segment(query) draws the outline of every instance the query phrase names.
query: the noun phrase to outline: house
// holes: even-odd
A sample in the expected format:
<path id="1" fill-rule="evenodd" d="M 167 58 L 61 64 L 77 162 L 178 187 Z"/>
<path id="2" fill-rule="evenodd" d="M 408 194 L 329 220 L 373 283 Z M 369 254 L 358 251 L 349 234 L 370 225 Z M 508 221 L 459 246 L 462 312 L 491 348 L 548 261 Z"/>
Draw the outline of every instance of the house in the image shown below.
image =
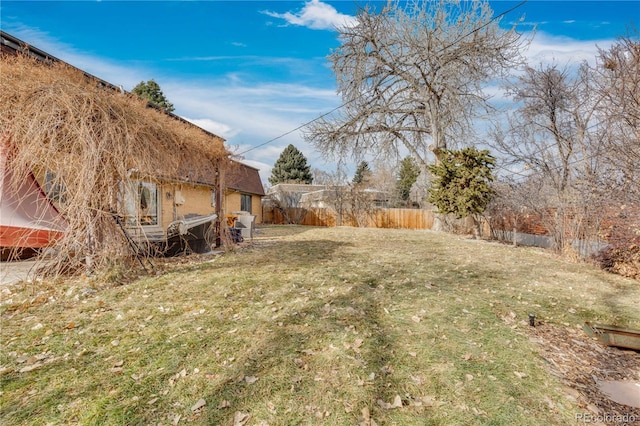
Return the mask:
<path id="1" fill-rule="evenodd" d="M 258 169 L 236 161 L 231 161 L 231 165 L 227 168 L 224 183 L 224 199 L 222 209 L 228 215 L 234 215 L 234 212 L 245 212 L 251 215 L 255 216 L 255 223 L 262 223 L 262 198 L 266 195 L 261 181 Z"/>
<path id="2" fill-rule="evenodd" d="M 306 224 L 316 226 L 332 226 L 336 223 L 340 225 L 348 223 L 360 226 L 379 209 L 389 207 L 389 193 L 371 188 L 367 188 L 360 185 L 319 185 L 297 184 L 277 184 L 270 188 L 263 203 L 265 220 L 270 223 Z"/>
<path id="3" fill-rule="evenodd" d="M 279 183 L 269 188 L 267 192 L 268 197 L 264 202 L 265 207 L 272 207 L 277 206 L 289 208 L 301 207 L 300 202 L 302 198 L 305 194 L 326 189 L 327 185 L 298 184 L 292 183 Z"/>
<path id="4" fill-rule="evenodd" d="M 210 176 L 204 176 L 197 180 L 192 180 L 186 176 L 140 176 L 133 174 L 130 179 L 122 183 L 122 197 L 119 201 L 119 217 L 125 229 L 137 244 L 152 243 L 153 248 L 166 255 L 172 256 L 187 251 L 202 253 L 209 251 L 215 246 L 218 233 L 217 224 L 220 212 L 216 195 L 219 191 L 219 184 L 214 169 Z"/>
<path id="5" fill-rule="evenodd" d="M 354 201 L 365 202 L 375 208 L 389 208 L 389 193 L 371 188 L 366 188 L 362 189 L 343 186 L 329 186 L 322 189 L 302 194 L 299 201 L 300 207 L 309 208 L 329 208 L 336 209 L 339 204 L 343 204 L 350 203 Z"/>
<path id="6" fill-rule="evenodd" d="M 200 252 L 209 250 L 216 239 L 223 206 L 218 198 L 223 192 L 223 177 L 230 163 L 224 139 L 177 116 L 145 102 L 118 87 L 74 67 L 4 32 L 0 32 L 2 71 L 0 78 L 0 119 L 3 172 L 2 193 L 15 194 L 25 190 L 20 184 L 31 176 L 37 185 L 31 187 L 30 193 L 44 192 L 49 200 L 39 197 L 39 206 L 45 206 L 49 217 L 62 216 L 65 222 L 64 233 L 61 238 L 57 228 L 50 228 L 58 234 L 48 240 L 69 257 L 93 263 L 100 258 L 108 262 L 116 254 L 152 247 L 166 254 L 173 254 L 187 250 Z M 45 222 L 33 203 L 27 204 L 24 196 L 13 208 L 13 216 L 25 222 L 26 233 L 36 235 Z M 21 242 L 2 240 L 10 248 L 18 248 L 16 244 L 36 247 L 32 239 L 22 238 Z M 240 192 L 260 196 L 260 189 L 236 184 Z M 43 125 L 33 126 L 29 123 L 56 123 L 55 127 Z M 5 218 L 5 204 L 1 215 Z"/>
<path id="7" fill-rule="evenodd" d="M 327 185 L 293 184 L 281 183 L 273 186 L 269 189 L 267 194 L 269 198 L 265 202 L 265 206 L 272 207 L 276 206 L 290 208 L 300 207 L 305 208 L 336 208 L 336 204 L 346 203 L 350 200 L 360 199 L 365 200 L 373 206 L 381 208 L 388 207 L 389 203 L 389 196 L 386 192 L 370 188 L 365 188 L 353 187 L 346 185 Z"/>

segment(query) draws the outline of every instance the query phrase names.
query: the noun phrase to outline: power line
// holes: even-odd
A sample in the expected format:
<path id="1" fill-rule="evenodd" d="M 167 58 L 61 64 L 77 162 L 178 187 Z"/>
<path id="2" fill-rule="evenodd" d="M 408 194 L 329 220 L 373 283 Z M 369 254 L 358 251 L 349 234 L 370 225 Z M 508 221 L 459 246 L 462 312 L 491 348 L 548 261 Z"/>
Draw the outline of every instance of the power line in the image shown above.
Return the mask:
<path id="1" fill-rule="evenodd" d="M 341 108 L 347 104 L 352 101 L 348 102 L 338 106 L 327 112 L 311 120 L 306 122 L 295 128 L 272 139 L 251 148 L 236 155 L 241 156 L 253 150 L 266 145 L 273 142 L 294 132 L 301 129 L 318 120 L 326 116 L 331 114 L 337 110 Z"/>
<path id="2" fill-rule="evenodd" d="M 267 141 L 242 152 L 235 155 L 241 156 L 260 147 L 264 146 L 284 137 L 305 127 L 346 106 L 356 100 L 354 98 L 339 105 L 328 112 L 324 113 L 319 116 L 304 123 L 293 129 Z M 465 38 L 477 32 L 486 27 L 495 21 L 510 13 L 525 4 L 528 0 L 524 0 L 507 10 L 497 15 L 487 22 L 479 27 L 475 28 L 466 34 L 461 36 L 449 44 L 443 47 L 439 51 L 435 52 L 438 54 L 451 47 Z"/>

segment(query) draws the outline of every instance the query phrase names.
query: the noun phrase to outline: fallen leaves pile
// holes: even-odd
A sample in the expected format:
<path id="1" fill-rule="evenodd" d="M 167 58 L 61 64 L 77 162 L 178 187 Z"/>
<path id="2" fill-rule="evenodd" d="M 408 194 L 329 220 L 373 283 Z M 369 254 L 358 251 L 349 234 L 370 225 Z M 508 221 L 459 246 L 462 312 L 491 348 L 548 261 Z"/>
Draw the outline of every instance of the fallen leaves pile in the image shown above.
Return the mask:
<path id="1" fill-rule="evenodd" d="M 581 328 L 564 327 L 550 324 L 543 325 L 528 328 L 531 341 L 538 344 L 540 356 L 547 362 L 550 373 L 560 378 L 565 385 L 566 396 L 592 415 L 633 416 L 640 420 L 640 409 L 616 403 L 601 392 L 598 387 L 598 382 L 608 380 L 625 380 L 640 381 L 640 353 L 634 351 L 605 346 L 596 339 L 588 337 Z M 554 402 L 548 399 L 547 403 L 552 410 Z"/>

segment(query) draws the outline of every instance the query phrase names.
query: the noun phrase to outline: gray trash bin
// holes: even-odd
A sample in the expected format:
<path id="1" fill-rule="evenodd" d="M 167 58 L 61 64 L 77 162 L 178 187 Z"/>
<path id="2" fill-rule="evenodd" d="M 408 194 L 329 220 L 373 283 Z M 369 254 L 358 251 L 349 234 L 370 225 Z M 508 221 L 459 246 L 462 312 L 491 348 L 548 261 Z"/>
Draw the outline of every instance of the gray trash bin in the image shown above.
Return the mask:
<path id="1" fill-rule="evenodd" d="M 253 239 L 253 234 L 254 226 L 256 215 L 239 215 L 235 222 L 235 228 L 240 229 L 243 239 Z"/>

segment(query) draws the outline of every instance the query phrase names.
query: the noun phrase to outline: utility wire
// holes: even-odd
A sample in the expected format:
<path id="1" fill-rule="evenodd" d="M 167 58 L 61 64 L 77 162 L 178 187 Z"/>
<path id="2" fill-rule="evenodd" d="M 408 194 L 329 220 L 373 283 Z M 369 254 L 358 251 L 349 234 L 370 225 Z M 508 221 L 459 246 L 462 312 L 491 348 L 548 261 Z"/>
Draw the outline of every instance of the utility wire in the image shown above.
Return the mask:
<path id="1" fill-rule="evenodd" d="M 326 116 L 331 114 L 337 110 L 347 105 L 352 101 L 347 101 L 349 102 L 344 103 L 321 115 L 309 121 L 308 121 L 293 129 L 274 138 L 253 147 L 236 155 L 240 156 L 245 154 L 253 150 L 266 145 L 284 137 L 296 131 L 301 129 L 318 120 Z"/>
<path id="2" fill-rule="evenodd" d="M 265 142 L 237 154 L 236 155 L 241 156 L 253 150 L 271 143 L 305 127 L 329 115 L 353 102 L 356 99 L 354 98 L 339 105 L 328 112 L 306 122 L 295 128 Z M 525 4 L 529 0 L 524 0 L 516 5 L 492 18 L 491 20 L 479 27 L 475 28 L 467 34 L 461 36 L 449 44 L 443 47 L 439 51 L 435 52 L 438 54 L 451 47 L 460 41 L 486 27 L 495 21 L 510 13 Z"/>

